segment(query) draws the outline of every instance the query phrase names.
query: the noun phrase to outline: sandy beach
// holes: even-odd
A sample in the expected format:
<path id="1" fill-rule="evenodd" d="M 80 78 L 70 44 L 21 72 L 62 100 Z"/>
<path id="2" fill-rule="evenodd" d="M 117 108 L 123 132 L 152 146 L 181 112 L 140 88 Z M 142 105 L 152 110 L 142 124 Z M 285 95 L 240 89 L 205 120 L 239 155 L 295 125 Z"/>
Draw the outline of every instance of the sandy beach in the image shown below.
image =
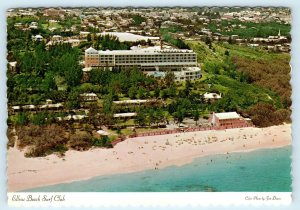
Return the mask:
<path id="1" fill-rule="evenodd" d="M 141 137 L 128 139 L 118 144 L 112 149 L 107 149 L 97 148 L 82 152 L 67 150 L 65 158 L 60 158 L 54 155 L 38 158 L 24 158 L 24 152 L 12 147 L 8 151 L 7 171 L 8 175 L 8 191 L 11 192 L 42 186 L 87 179 L 97 176 L 104 175 L 135 172 L 150 169 L 154 169 L 158 170 L 164 167 L 172 165 L 182 165 L 190 162 L 199 157 L 218 154 L 228 154 L 234 152 L 245 152 L 257 149 L 282 147 L 291 144 L 291 124 L 275 126 L 265 128 L 241 128 L 218 131 L 206 131 L 182 133 L 148 137 Z"/>

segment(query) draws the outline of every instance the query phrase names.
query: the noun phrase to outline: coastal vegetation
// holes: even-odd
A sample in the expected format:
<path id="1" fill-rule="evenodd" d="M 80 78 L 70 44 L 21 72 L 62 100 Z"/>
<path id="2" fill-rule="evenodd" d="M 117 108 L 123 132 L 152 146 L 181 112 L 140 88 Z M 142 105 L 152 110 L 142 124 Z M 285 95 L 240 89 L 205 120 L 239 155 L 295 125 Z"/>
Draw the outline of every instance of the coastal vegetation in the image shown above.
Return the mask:
<path id="1" fill-rule="evenodd" d="M 38 125 L 17 126 L 15 134 L 18 136 L 17 147 L 21 149 L 26 149 L 25 155 L 28 157 L 36 157 L 45 156 L 54 153 L 64 157 L 64 153 L 69 149 L 81 151 L 90 149 L 92 147 L 112 147 L 111 143 L 111 139 L 108 137 L 102 137 L 98 136 L 98 138 L 92 136 L 89 132 L 85 131 L 77 131 L 75 132 L 69 129 L 64 126 L 56 124 L 49 124 L 51 125 L 36 126 Z M 12 138 L 14 134 L 10 134 Z"/>
<path id="2" fill-rule="evenodd" d="M 232 110 L 237 111 L 247 117 L 254 118 L 253 122 L 256 126 L 263 127 L 280 124 L 284 122 L 290 122 L 290 116 L 291 112 L 290 108 L 291 104 L 290 68 L 289 63 L 290 59 L 290 55 L 286 53 L 276 53 L 268 52 L 262 49 L 257 49 L 244 46 L 240 46 L 232 44 L 221 43 L 212 45 L 212 49 L 206 44 L 202 42 L 188 41 L 189 46 L 198 54 L 198 59 L 203 61 L 202 72 L 203 73 L 202 84 L 210 84 L 210 91 L 224 94 L 222 98 L 212 105 L 215 107 L 211 110 L 222 111 L 228 111 Z M 257 116 L 263 114 L 256 108 L 261 107 L 270 111 L 274 115 L 271 117 Z M 265 117 L 265 120 L 261 119 Z"/>
<path id="3" fill-rule="evenodd" d="M 78 19 L 63 23 L 55 23 L 58 31 L 50 32 L 45 25 L 49 23 L 42 16 L 40 20 L 33 17 L 17 18 L 8 18 L 8 41 L 7 45 L 8 53 L 7 58 L 8 62 L 16 62 L 15 69 L 8 68 L 7 75 L 7 94 L 9 107 L 28 105 L 39 107 L 43 105 L 50 99 L 51 103 L 58 103 L 62 105 L 59 109 L 53 110 L 47 109 L 21 110 L 14 112 L 10 111 L 8 119 L 8 145 L 26 149 L 26 156 L 31 157 L 43 156 L 54 153 L 62 155 L 69 149 L 78 150 L 86 150 L 92 147 L 112 147 L 114 142 L 124 139 L 124 135 L 133 135 L 140 132 L 163 129 L 170 124 L 177 124 L 178 128 L 186 119 L 194 122 L 193 126 L 202 126 L 201 120 L 206 121 L 212 112 L 228 112 L 235 111 L 246 117 L 251 119 L 255 126 L 264 127 L 290 122 L 291 106 L 290 65 L 289 67 L 290 54 L 270 52 L 263 49 L 220 42 L 216 43 L 208 39 L 204 41 L 188 41 L 174 36 L 175 31 L 184 33 L 184 27 L 176 26 L 159 29 L 160 36 L 165 43 L 181 49 L 191 49 L 197 53 L 198 62 L 201 66 L 202 77 L 194 81 L 175 82 L 175 74 L 171 71 L 166 71 L 164 77 L 157 77 L 151 76 L 134 67 L 127 69 L 92 68 L 88 73 L 82 71 L 83 50 L 91 46 L 98 50 L 125 50 L 138 45 L 152 46 L 151 41 L 127 42 L 121 42 L 117 37 L 108 35 L 98 35 L 92 29 L 84 41 L 75 47 L 65 43 L 55 43 L 47 46 L 44 41 L 34 41 L 31 36 L 39 34 L 48 40 L 54 34 L 68 36 L 63 28 L 79 24 Z M 247 30 L 240 31 L 234 30 L 227 35 L 237 34 L 242 37 L 247 38 L 260 35 L 264 37 L 271 35 L 279 28 L 282 34 L 287 35 L 290 26 L 279 23 L 271 23 L 267 26 L 263 23 L 242 23 L 234 20 L 231 22 L 221 21 L 224 30 L 232 24 L 246 24 Z M 39 22 L 36 29 L 24 31 L 18 30 L 13 25 L 18 22 L 28 24 L 34 21 Z M 147 103 L 136 105 L 117 105 L 115 101 L 136 100 L 147 100 Z M 204 99 L 204 93 L 215 93 L 221 95 L 221 99 L 214 101 L 208 101 Z M 135 113 L 135 119 L 113 117 L 117 113 Z M 90 101 L 83 100 L 81 96 L 86 93 L 95 93 L 97 99 Z M 134 25 L 139 25 L 146 20 L 142 17 L 137 15 L 132 17 Z M 108 131 L 109 135 L 99 136 L 96 131 L 104 128 Z M 211 31 L 216 32 L 212 24 L 208 24 Z M 71 116 L 81 116 L 76 120 Z M 14 141 L 17 135 L 18 141 Z"/>

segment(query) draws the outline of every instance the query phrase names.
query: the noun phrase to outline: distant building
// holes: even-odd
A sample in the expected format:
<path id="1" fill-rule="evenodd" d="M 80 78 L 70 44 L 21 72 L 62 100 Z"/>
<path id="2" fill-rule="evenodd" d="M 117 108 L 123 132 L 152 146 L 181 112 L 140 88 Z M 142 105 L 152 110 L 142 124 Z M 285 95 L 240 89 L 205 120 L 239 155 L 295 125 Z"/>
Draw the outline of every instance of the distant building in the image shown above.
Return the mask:
<path id="1" fill-rule="evenodd" d="M 180 71 L 175 71 L 174 73 L 175 77 L 175 81 L 184 81 L 189 80 L 191 81 L 201 78 L 201 69 L 198 67 L 187 67 L 185 68 L 184 68 Z"/>
<path id="2" fill-rule="evenodd" d="M 34 35 L 36 36 L 32 36 L 33 41 L 43 41 L 43 37 L 40 35 Z"/>
<path id="3" fill-rule="evenodd" d="M 131 113 L 118 113 L 113 115 L 114 118 L 123 118 L 128 119 L 133 118 L 137 116 L 137 113 L 133 112 L 129 112 Z"/>
<path id="4" fill-rule="evenodd" d="M 53 35 L 51 38 L 52 41 L 57 41 L 58 42 L 63 41 L 63 37 L 59 35 Z"/>
<path id="5" fill-rule="evenodd" d="M 129 68 L 136 67 L 142 70 L 149 71 L 169 70 L 178 71 L 184 70 L 184 68 L 191 67 L 197 67 L 197 57 L 196 53 L 191 50 L 173 49 L 162 49 L 158 46 L 153 47 L 143 48 L 138 48 L 131 50 L 98 51 L 91 47 L 85 51 L 85 67 L 104 67 L 125 68 Z"/>
<path id="6" fill-rule="evenodd" d="M 52 17 L 58 17 L 63 16 L 65 15 L 65 11 L 61 9 L 49 8 L 50 9 L 46 9 L 43 11 L 43 15 L 45 16 Z"/>
<path id="7" fill-rule="evenodd" d="M 88 38 L 86 37 L 91 33 L 87 31 L 80 31 L 79 36 L 80 39 Z"/>
<path id="8" fill-rule="evenodd" d="M 97 101 L 98 99 L 97 95 L 94 93 L 82 93 L 84 94 L 80 94 L 80 96 L 81 100 L 86 101 Z"/>
<path id="9" fill-rule="evenodd" d="M 248 121 L 248 119 L 245 119 L 235 112 L 225 112 L 223 113 L 212 113 L 209 119 L 209 123 L 213 126 L 218 127 L 233 128 L 242 127 L 246 127 L 250 125 L 250 124 Z"/>
<path id="10" fill-rule="evenodd" d="M 187 68 L 183 68 L 179 71 L 175 71 L 173 72 L 175 77 L 175 81 L 184 81 L 188 80 L 192 81 L 201 78 L 201 69 L 198 67 L 185 67 Z M 149 72 L 148 75 L 150 76 L 154 76 L 152 77 L 157 78 L 161 79 L 165 77 L 166 73 L 166 72 L 159 71 L 155 71 L 153 72 Z"/>
<path id="11" fill-rule="evenodd" d="M 37 29 L 38 27 L 38 23 L 36 22 L 31 22 L 29 26 L 30 29 Z"/>
<path id="12" fill-rule="evenodd" d="M 104 35 L 116 36 L 119 40 L 121 42 L 130 42 L 147 41 L 149 40 L 154 41 L 159 41 L 160 38 L 158 37 L 145 36 L 137 35 L 132 33 L 124 32 L 103 32 L 101 33 L 97 33 L 97 35 L 106 36 Z"/>
<path id="13" fill-rule="evenodd" d="M 206 93 L 202 96 L 204 97 L 204 101 L 207 102 L 215 102 L 217 100 L 222 98 L 221 95 L 220 93 L 220 95 L 216 93 Z"/>
<path id="14" fill-rule="evenodd" d="M 8 65 L 8 69 L 13 72 L 16 71 L 17 67 L 17 62 L 15 61 L 13 62 L 9 62 Z"/>
<path id="15" fill-rule="evenodd" d="M 75 47 L 79 45 L 80 44 L 80 40 L 78 39 L 69 39 L 63 42 L 66 43 L 70 43 L 72 47 Z"/>

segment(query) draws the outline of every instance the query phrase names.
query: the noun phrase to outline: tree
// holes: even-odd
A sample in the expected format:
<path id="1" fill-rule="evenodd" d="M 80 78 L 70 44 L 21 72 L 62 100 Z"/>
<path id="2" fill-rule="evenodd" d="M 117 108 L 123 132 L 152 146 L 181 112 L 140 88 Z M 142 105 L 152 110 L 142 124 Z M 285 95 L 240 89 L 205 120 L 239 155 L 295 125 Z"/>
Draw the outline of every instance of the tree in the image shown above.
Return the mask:
<path id="1" fill-rule="evenodd" d="M 41 85 L 42 90 L 47 93 L 51 91 L 52 90 L 56 90 L 57 86 L 56 88 L 56 83 L 54 78 L 54 74 L 51 72 L 47 72 L 45 75 L 45 77 Z"/>
<path id="2" fill-rule="evenodd" d="M 32 118 L 32 122 L 35 126 L 36 125 L 40 126 L 45 124 L 46 122 L 46 114 L 44 113 L 39 113 L 35 114 Z"/>
<path id="3" fill-rule="evenodd" d="M 29 121 L 29 119 L 27 113 L 23 112 L 19 113 L 16 115 L 16 117 L 15 121 L 16 125 L 26 125 Z"/>
<path id="4" fill-rule="evenodd" d="M 191 90 L 192 86 L 192 82 L 191 84 L 190 80 L 187 80 L 185 83 L 185 87 L 183 92 L 184 92 L 185 97 L 189 97 Z"/>
<path id="5" fill-rule="evenodd" d="M 72 134 L 68 143 L 71 148 L 77 150 L 85 150 L 89 149 L 92 145 L 92 138 L 90 134 L 86 132 L 83 132 L 73 135 Z"/>
<path id="6" fill-rule="evenodd" d="M 76 89 L 72 89 L 68 96 L 67 103 L 67 105 L 66 103 L 68 109 L 75 109 L 80 107 L 80 101 L 79 96 L 80 94 L 78 90 Z"/>
<path id="7" fill-rule="evenodd" d="M 74 87 L 79 85 L 81 80 L 82 75 L 82 71 L 78 61 L 78 55 L 66 54 L 64 55 L 63 55 L 60 62 L 62 62 L 61 67 L 63 69 L 65 80 L 66 78 L 67 83 L 70 87 Z"/>
<path id="8" fill-rule="evenodd" d="M 276 112 L 276 108 L 273 106 L 269 104 L 261 103 L 258 104 L 248 109 L 246 112 L 250 117 L 252 121 L 256 126 L 262 127 L 266 127 L 280 124 L 285 120 L 283 116 L 287 114 L 282 115 L 281 113 L 283 112 Z"/>
<path id="9" fill-rule="evenodd" d="M 87 41 L 90 42 L 92 41 L 92 38 L 90 32 L 87 36 Z"/>
<path id="10" fill-rule="evenodd" d="M 209 46 L 210 46 L 211 49 L 211 40 L 207 35 L 205 38 L 205 44 Z"/>
<path id="11" fill-rule="evenodd" d="M 230 54 L 228 50 L 225 50 L 225 51 L 224 55 L 227 56 L 231 55 Z"/>
<path id="12" fill-rule="evenodd" d="M 155 88 L 154 91 L 154 97 L 157 98 L 160 96 L 160 89 L 159 88 Z"/>
<path id="13" fill-rule="evenodd" d="M 165 82 L 166 87 L 170 87 L 170 86 L 174 85 L 175 81 L 175 74 L 171 71 L 167 71 L 164 79 L 164 84 Z"/>
<path id="14" fill-rule="evenodd" d="M 109 94 L 105 96 L 103 102 L 103 110 L 104 114 L 112 114 L 113 99 L 113 95 L 111 94 Z"/>
<path id="15" fill-rule="evenodd" d="M 167 99 L 168 95 L 168 91 L 165 89 L 163 90 L 161 90 L 160 93 L 160 97 L 163 99 Z"/>
<path id="16" fill-rule="evenodd" d="M 144 99 L 146 97 L 147 91 L 142 87 L 140 87 L 137 92 L 137 98 L 140 99 Z"/>
<path id="17" fill-rule="evenodd" d="M 136 118 L 135 119 L 135 123 L 136 123 L 140 126 L 145 126 L 147 123 L 147 115 L 144 111 L 143 109 L 142 109 L 138 111 L 137 114 Z"/>
<path id="18" fill-rule="evenodd" d="M 156 121 L 155 110 L 153 109 L 149 109 L 148 112 L 149 126 L 154 123 L 156 123 Z"/>
<path id="19" fill-rule="evenodd" d="M 176 95 L 176 89 L 175 85 L 173 85 L 169 88 L 168 89 L 168 93 L 169 97 L 175 97 Z"/>
<path id="20" fill-rule="evenodd" d="M 94 129 L 95 129 L 103 123 L 99 114 L 100 109 L 97 104 L 98 103 L 92 103 L 91 105 L 90 103 L 88 115 L 89 124 L 93 125 Z"/>
<path id="21" fill-rule="evenodd" d="M 185 117 L 185 110 L 177 110 L 177 111 L 172 114 L 174 115 L 172 115 L 175 121 L 177 121 L 178 124 L 182 123 Z"/>
<path id="22" fill-rule="evenodd" d="M 200 118 L 200 114 L 198 110 L 196 110 L 192 112 L 193 118 L 197 126 L 198 122 L 199 118 Z"/>
<path id="23" fill-rule="evenodd" d="M 155 120 L 158 127 L 160 122 L 161 123 L 163 120 L 164 122 L 164 114 L 162 110 L 163 109 L 157 109 L 155 112 Z"/>
<path id="24" fill-rule="evenodd" d="M 129 88 L 128 93 L 129 98 L 134 99 L 136 99 L 137 91 L 136 92 L 136 87 L 133 87 L 133 86 Z"/>

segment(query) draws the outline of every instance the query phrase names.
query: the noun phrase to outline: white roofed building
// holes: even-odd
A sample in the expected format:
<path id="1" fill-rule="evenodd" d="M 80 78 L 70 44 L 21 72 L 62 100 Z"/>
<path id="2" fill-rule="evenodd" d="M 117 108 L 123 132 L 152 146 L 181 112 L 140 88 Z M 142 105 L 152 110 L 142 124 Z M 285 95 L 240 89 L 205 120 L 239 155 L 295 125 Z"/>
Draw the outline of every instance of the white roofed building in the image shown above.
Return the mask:
<path id="1" fill-rule="evenodd" d="M 132 118 L 138 115 L 136 114 L 138 113 L 132 112 L 128 112 L 130 113 L 118 113 L 113 115 L 114 118 Z"/>
<path id="2" fill-rule="evenodd" d="M 145 41 L 151 40 L 152 41 L 157 41 L 161 38 L 157 37 L 145 36 L 133 34 L 134 33 L 122 32 L 103 32 L 101 33 L 97 33 L 97 35 L 105 36 L 106 35 L 116 36 L 119 40 L 121 42 L 132 42 Z"/>
<path id="3" fill-rule="evenodd" d="M 231 128 L 235 128 L 246 127 L 250 126 L 250 124 L 247 120 L 242 117 L 236 112 L 225 112 L 221 113 L 212 113 L 209 119 L 209 122 L 212 126 L 217 127 L 226 128 L 224 129 Z"/>
<path id="4" fill-rule="evenodd" d="M 191 50 L 183 49 L 162 49 L 158 46 L 143 48 L 137 47 L 130 50 L 98 51 L 91 47 L 85 51 L 85 67 L 101 67 L 124 68 L 131 68 L 136 67 L 142 70 L 147 71 L 153 71 L 166 70 L 179 71 L 183 70 L 188 67 L 195 67 L 199 68 L 197 65 L 197 57 L 196 53 Z M 199 71 L 199 69 L 196 70 Z"/>
<path id="5" fill-rule="evenodd" d="M 98 99 L 97 95 L 94 93 L 82 93 L 84 94 L 80 94 L 80 98 L 84 101 L 97 101 Z"/>
<path id="6" fill-rule="evenodd" d="M 40 35 L 36 35 L 31 37 L 33 38 L 32 39 L 35 41 L 43 41 L 43 37 Z"/>
<path id="7" fill-rule="evenodd" d="M 217 100 L 222 98 L 221 95 L 222 94 L 212 93 L 207 93 L 207 92 L 202 96 L 204 97 L 204 101 L 207 102 L 213 102 Z"/>

